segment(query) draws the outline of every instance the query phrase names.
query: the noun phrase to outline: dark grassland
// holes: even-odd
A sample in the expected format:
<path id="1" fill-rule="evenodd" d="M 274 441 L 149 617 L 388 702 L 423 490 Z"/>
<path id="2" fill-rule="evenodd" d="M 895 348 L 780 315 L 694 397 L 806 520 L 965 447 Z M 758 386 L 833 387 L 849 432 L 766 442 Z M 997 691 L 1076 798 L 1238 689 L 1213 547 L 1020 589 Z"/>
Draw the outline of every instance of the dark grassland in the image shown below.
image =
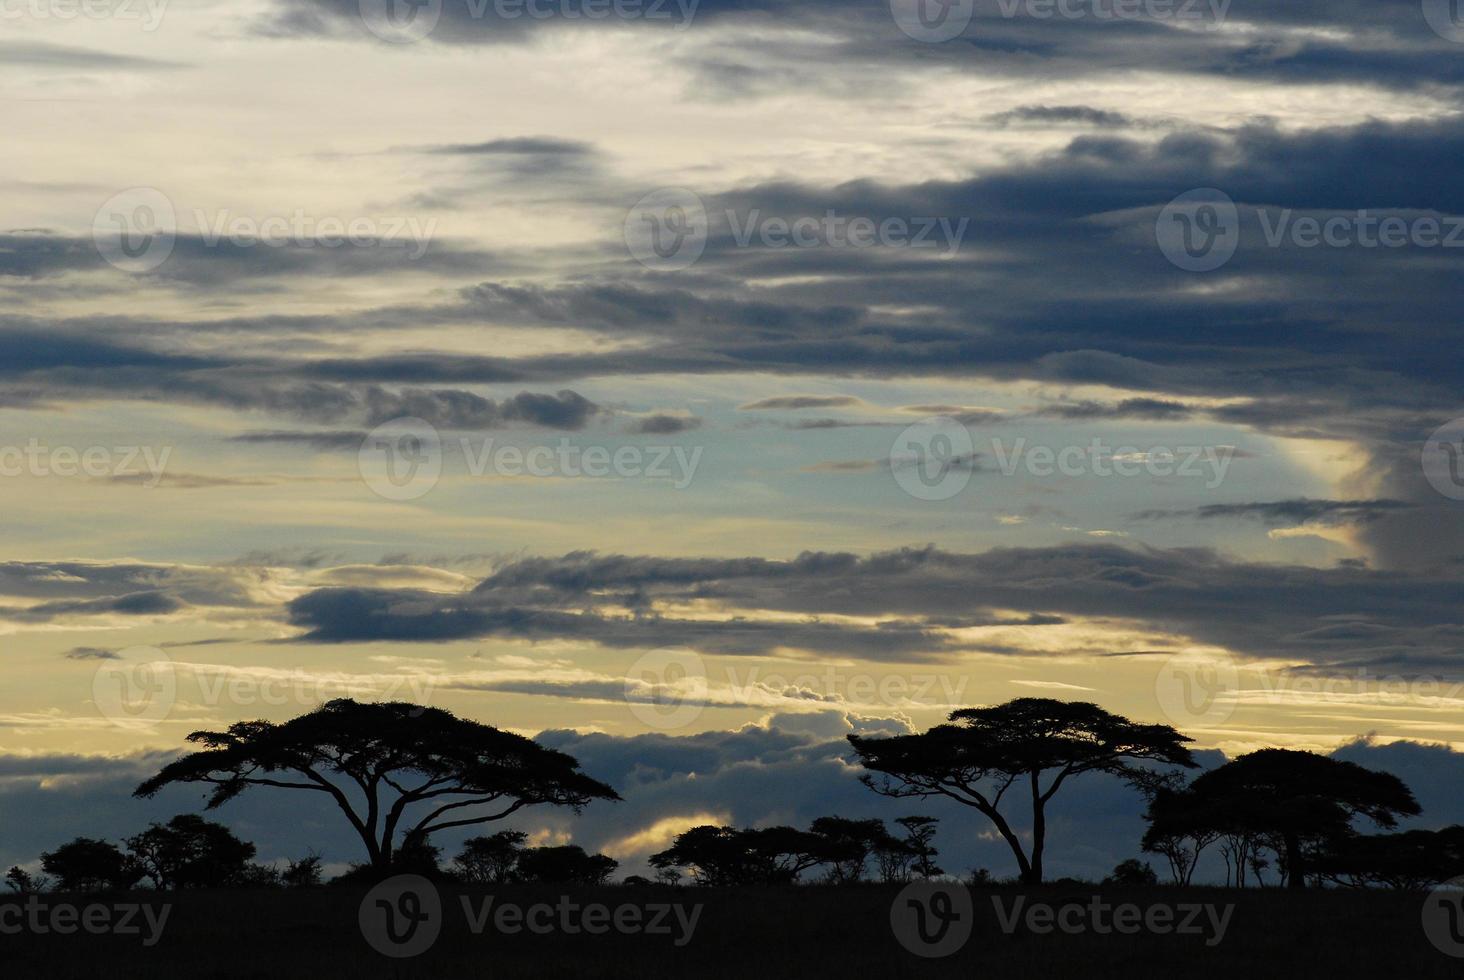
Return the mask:
<path id="1" fill-rule="evenodd" d="M 1464 964 L 1435 950 L 1422 932 L 1422 894 L 1331 890 L 1297 894 L 1280 891 L 1052 886 L 1034 889 L 1001 886 L 974 890 L 975 929 L 965 948 L 945 959 L 919 959 L 900 946 L 890 930 L 889 912 L 897 887 L 868 886 L 723 889 L 611 886 L 567 889 L 527 886 L 461 890 L 443 887 L 444 927 L 433 949 L 414 959 L 392 960 L 373 952 L 358 930 L 357 911 L 365 888 L 324 888 L 304 891 L 136 892 L 125 895 L 41 895 L 45 903 L 173 902 L 161 942 L 145 949 L 139 936 L 0 934 L 0 969 L 6 977 L 107 978 L 339 977 L 362 978 L 694 978 L 953 977 L 1046 977 L 1262 980 L 1274 977 L 1457 977 Z M 671 936 L 494 934 L 472 935 L 458 899 L 461 894 L 523 905 L 555 903 L 563 893 L 579 904 L 703 903 L 704 908 L 690 944 L 676 949 Z M 1096 893 L 1109 903 L 1236 903 L 1223 943 L 1207 948 L 1204 935 L 1002 934 L 992 899 L 1088 903 Z"/>

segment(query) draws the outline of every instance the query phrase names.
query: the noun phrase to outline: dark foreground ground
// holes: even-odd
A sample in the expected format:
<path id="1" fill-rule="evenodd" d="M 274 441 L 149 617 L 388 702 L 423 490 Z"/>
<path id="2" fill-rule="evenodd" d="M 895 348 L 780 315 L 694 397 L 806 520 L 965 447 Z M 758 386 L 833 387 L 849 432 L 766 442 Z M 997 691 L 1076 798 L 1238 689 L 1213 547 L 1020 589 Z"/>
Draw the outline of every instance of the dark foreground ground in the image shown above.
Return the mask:
<path id="1" fill-rule="evenodd" d="M 24 897 L 0 899 L 0 972 L 9 977 L 206 978 L 216 977 L 421 978 L 686 978 L 959 977 L 1208 978 L 1247 980 L 1275 977 L 1443 977 L 1464 973 L 1464 961 L 1441 954 L 1424 934 L 1421 894 L 1147 889 L 1048 886 L 1040 889 L 995 888 L 971 890 L 970 937 L 946 957 L 917 957 L 897 938 L 890 916 L 899 888 L 872 885 L 844 888 L 713 889 L 612 886 L 564 890 L 523 886 L 464 892 L 443 888 L 439 934 L 425 951 L 402 959 L 383 956 L 367 941 L 360 914 L 365 888 L 328 888 L 306 891 L 155 893 L 97 896 L 41 895 L 36 899 L 42 922 L 67 927 L 66 903 L 99 925 L 102 914 L 85 907 L 102 903 L 116 922 L 128 903 L 172 904 L 160 937 L 148 948 L 149 926 L 140 911 L 132 915 L 140 934 L 38 933 L 30 925 L 14 933 L 16 911 L 25 912 Z M 1171 906 L 1173 929 L 1191 915 L 1187 906 L 1235 907 L 1219 942 L 1209 913 L 1198 913 L 1184 933 L 1099 934 L 1091 910 L 1095 895 L 1110 907 L 1131 903 L 1148 916 L 1153 906 Z M 619 914 L 623 925 L 638 917 L 649 926 L 661 905 L 681 904 L 683 920 L 667 911 L 659 924 L 670 933 L 618 932 L 567 934 L 559 908 L 565 903 L 639 909 Z M 536 913 L 550 933 L 500 932 L 491 919 L 479 935 L 472 932 L 460 901 L 465 895 L 479 908 L 487 895 L 523 910 L 540 903 L 556 910 Z M 1043 933 L 1046 912 L 1031 913 L 1034 903 L 1086 931 Z M 1025 900 L 1018 924 L 1004 932 L 996 903 L 1009 918 L 1019 898 Z M 378 942 L 400 951 L 384 933 L 368 907 L 367 926 Z M 909 896 L 907 942 L 931 952 L 915 935 Z M 682 923 L 701 904 L 689 941 Z M 388 896 L 404 914 L 422 908 Z M 939 921 L 927 918 L 927 936 L 935 935 Z M 419 932 L 407 944 L 432 938 Z M 398 921 L 397 940 L 409 930 Z"/>

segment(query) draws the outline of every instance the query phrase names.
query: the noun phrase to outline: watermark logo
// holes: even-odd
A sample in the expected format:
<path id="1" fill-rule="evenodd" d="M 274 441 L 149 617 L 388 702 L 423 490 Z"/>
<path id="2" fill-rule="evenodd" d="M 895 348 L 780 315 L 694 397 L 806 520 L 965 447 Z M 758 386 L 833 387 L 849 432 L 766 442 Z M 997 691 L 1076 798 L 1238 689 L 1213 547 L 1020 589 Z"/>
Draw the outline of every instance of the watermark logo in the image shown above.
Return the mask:
<path id="1" fill-rule="evenodd" d="M 25 445 L 0 445 L 0 477 L 72 478 L 107 479 L 137 483 L 148 488 L 155 488 L 162 482 L 172 450 L 170 446 L 98 446 L 44 445 L 33 436 Z"/>
<path id="2" fill-rule="evenodd" d="M 422 40 L 432 33 L 440 20 L 443 10 L 443 0 L 359 0 L 359 13 L 366 28 L 380 40 L 395 44 L 409 44 Z"/>
<path id="3" fill-rule="evenodd" d="M 364 440 L 358 454 L 358 467 L 361 477 L 369 488 L 384 499 L 401 502 L 419 499 L 431 491 L 440 479 L 443 466 L 443 451 L 441 438 L 436 428 L 421 418 L 407 417 L 393 420 L 374 428 Z"/>
<path id="4" fill-rule="evenodd" d="M 150 187 L 135 187 L 116 194 L 101 206 L 94 216 L 92 237 L 99 254 L 111 265 L 130 274 L 144 274 L 158 269 L 171 255 L 176 244 L 177 226 L 176 211 L 171 200 L 160 190 Z"/>
<path id="5" fill-rule="evenodd" d="M 161 939 L 173 907 L 170 903 L 92 903 L 82 906 L 63 901 L 51 901 L 37 894 L 29 894 L 24 903 L 10 902 L 0 904 L 0 935 L 73 935 L 80 931 L 91 935 L 138 936 L 143 947 L 153 948 Z"/>
<path id="6" fill-rule="evenodd" d="M 1240 214 L 1235 202 L 1224 192 L 1214 188 L 1201 188 L 1182 193 L 1162 209 L 1156 222 L 1156 237 L 1159 248 L 1170 263 L 1183 270 L 1193 272 L 1209 272 L 1224 266 L 1234 255 L 1240 242 Z"/>
<path id="7" fill-rule="evenodd" d="M 1441 883 L 1430 890 L 1424 901 L 1422 911 L 1422 927 L 1429 941 L 1441 952 L 1451 957 L 1464 958 L 1464 875 Z"/>
<path id="8" fill-rule="evenodd" d="M 1087 902 L 1071 900 L 1055 904 L 1042 901 L 1030 901 L 1026 895 L 1017 895 L 1008 900 L 998 894 L 990 897 L 1001 933 L 1012 936 L 1020 932 L 1038 936 L 1059 933 L 1066 935 L 1136 935 L 1142 933 L 1161 936 L 1175 935 L 1204 937 L 1206 947 L 1214 947 L 1223 942 L 1235 909 L 1235 904 L 1168 903 L 1163 902 L 1142 906 L 1135 903 L 1113 904 L 1094 894 Z"/>
<path id="9" fill-rule="evenodd" d="M 409 261 L 420 260 L 429 251 L 438 223 L 436 219 L 422 220 L 409 216 L 370 217 L 362 215 L 351 217 L 310 215 L 301 207 L 288 214 L 276 214 L 261 218 L 232 214 L 228 209 L 210 213 L 202 209 L 193 209 L 193 217 L 203 245 L 213 248 L 226 241 L 235 248 L 275 248 L 334 249 L 348 246 L 358 248 L 401 249 Z"/>
<path id="10" fill-rule="evenodd" d="M 432 882 L 420 875 L 398 875 L 381 882 L 369 891 L 360 905 L 358 919 L 361 932 L 367 943 L 380 954 L 393 958 L 408 958 L 420 955 L 432 947 L 441 933 L 444 918 L 441 897 Z"/>
<path id="11" fill-rule="evenodd" d="M 1228 720 L 1236 708 L 1236 695 L 1240 686 L 1239 670 L 1234 660 L 1226 653 L 1203 654 L 1189 650 L 1168 658 L 1161 667 L 1155 679 L 1155 695 L 1161 710 L 1169 720 L 1180 727 L 1204 724 L 1217 724 Z"/>
<path id="12" fill-rule="evenodd" d="M 932 417 L 909 427 L 899 434 L 892 445 L 889 454 L 890 469 L 898 486 L 913 498 L 929 501 L 949 500 L 962 492 L 971 479 L 976 457 L 974 442 L 970 430 L 959 422 L 948 417 Z"/>
<path id="13" fill-rule="evenodd" d="M 1424 474 L 1431 486 L 1442 495 L 1453 500 L 1464 500 L 1464 419 L 1455 419 L 1436 430 L 1424 444 L 1421 461 Z"/>
<path id="14" fill-rule="evenodd" d="M 124 21 L 129 20 L 140 21 L 142 31 L 152 33 L 160 27 L 165 15 L 169 0 L 0 0 L 0 21 L 11 21 L 24 19 L 67 22 L 83 19 L 95 21 L 108 20 Z"/>
<path id="15" fill-rule="evenodd" d="M 177 698 L 177 676 L 172 662 L 162 650 L 147 646 L 137 646 L 121 650 L 102 662 L 93 675 L 93 701 L 102 715 L 114 724 L 124 727 L 161 721 L 169 714 Z"/>
<path id="16" fill-rule="evenodd" d="M 909 884 L 900 891 L 890 908 L 890 924 L 895 937 L 906 950 L 921 958 L 939 958 L 954 954 L 968 942 L 974 925 L 974 908 L 971 894 L 965 886 L 954 882 L 919 881 Z"/>
<path id="17" fill-rule="evenodd" d="M 890 0 L 891 13 L 899 29 L 914 40 L 926 43 L 941 43 L 955 39 L 964 33 L 973 19 L 975 11 L 975 0 Z"/>
<path id="18" fill-rule="evenodd" d="M 498 902 L 494 895 L 484 898 L 475 910 L 470 896 L 464 895 L 459 898 L 471 935 L 480 936 L 491 926 L 494 934 L 515 935 L 527 932 L 533 935 L 603 935 L 612 931 L 621 935 L 669 936 L 676 948 L 683 948 L 691 942 L 704 907 L 699 903 L 688 907 L 680 903 L 649 903 L 643 906 L 627 903 L 610 906 L 599 903 L 579 904 L 562 894 L 555 904 L 541 903 L 525 906 L 512 902 Z"/>
<path id="19" fill-rule="evenodd" d="M 654 271 L 669 272 L 685 270 L 697 262 L 705 251 L 709 234 L 709 219 L 704 203 L 696 193 L 683 188 L 664 188 L 646 195 L 628 212 L 624 224 L 624 238 L 631 256 L 642 265 Z"/>
<path id="20" fill-rule="evenodd" d="M 707 670 L 703 658 L 694 651 L 686 648 L 662 648 L 647 652 L 632 664 L 626 674 L 624 696 L 634 716 L 648 727 L 660 730 L 678 729 L 692 724 L 701 714 L 707 702 L 708 692 Z"/>
<path id="21" fill-rule="evenodd" d="M 1422 5 L 1424 17 L 1431 29 L 1446 41 L 1464 44 L 1464 3 L 1459 0 L 1423 0 Z"/>

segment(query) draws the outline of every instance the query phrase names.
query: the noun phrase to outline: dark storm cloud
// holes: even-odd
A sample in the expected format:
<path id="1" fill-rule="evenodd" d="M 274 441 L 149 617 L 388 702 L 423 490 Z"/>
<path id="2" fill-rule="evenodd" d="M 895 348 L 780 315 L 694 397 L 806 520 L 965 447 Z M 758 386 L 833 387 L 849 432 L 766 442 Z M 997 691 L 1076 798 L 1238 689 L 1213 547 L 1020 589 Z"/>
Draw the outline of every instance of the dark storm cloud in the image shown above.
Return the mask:
<path id="1" fill-rule="evenodd" d="M 173 70 L 190 67 L 184 63 L 118 54 L 78 47 L 14 40 L 0 41 L 0 64 L 44 70 L 74 71 L 81 70 L 114 71 L 141 71 L 146 72 Z"/>
<path id="2" fill-rule="evenodd" d="M 1046 124 L 1059 123 L 1074 123 L 1096 128 L 1122 128 L 1136 125 L 1136 121 L 1126 114 L 1084 106 L 1055 106 L 1037 105 L 1023 107 L 987 116 L 987 121 L 997 125 L 1026 122 Z"/>
<path id="3" fill-rule="evenodd" d="M 702 426 L 704 420 L 691 416 L 659 413 L 635 420 L 628 426 L 627 431 L 632 434 L 660 435 L 673 434 L 697 430 Z"/>
<path id="4" fill-rule="evenodd" d="M 688 21 L 675 2 L 659 6 L 660 17 L 588 16 L 578 3 L 542 5 L 548 13 L 529 17 L 522 6 L 444 0 L 440 17 L 425 42 L 450 45 L 522 43 L 545 31 L 631 28 L 700 41 L 713 34 L 720 43 L 704 51 L 691 46 L 679 59 L 699 75 L 698 86 L 708 98 L 756 97 L 816 86 L 836 91 L 864 73 L 898 67 L 948 69 L 978 66 L 984 75 L 1052 80 L 1130 69 L 1303 84 L 1326 82 L 1410 88 L 1460 83 L 1464 72 L 1455 48 L 1428 29 L 1416 0 L 1336 4 L 1280 4 L 1204 3 L 1182 7 L 1195 16 L 1112 16 L 1112 4 L 1070 5 L 1101 16 L 1035 16 L 1025 5 L 1007 0 L 977 0 L 973 21 L 961 37 L 943 44 L 921 44 L 899 31 L 887 0 L 700 0 Z M 259 29 L 269 36 L 346 36 L 379 43 L 366 28 L 356 0 L 311 0 L 307 7 L 285 2 Z M 1213 30 L 1220 19 L 1245 30 Z"/>
<path id="5" fill-rule="evenodd" d="M 1134 398 L 1121 401 L 1115 404 L 1104 404 L 1091 401 L 1055 404 L 1041 409 L 1038 414 L 1069 420 L 1084 420 L 1129 418 L 1170 421 L 1188 419 L 1194 412 L 1189 406 L 1178 402 L 1149 398 Z"/>
<path id="6" fill-rule="evenodd" d="M 1202 519 L 1252 519 L 1275 525 L 1291 524 L 1346 525 L 1367 523 L 1413 506 L 1403 501 L 1391 500 L 1338 500 L 1292 499 L 1279 501 L 1230 504 L 1216 504 L 1178 511 L 1150 510 L 1134 514 L 1134 519 L 1151 520 L 1180 517 Z"/>
<path id="7" fill-rule="evenodd" d="M 482 143 L 441 145 L 430 147 L 426 152 L 439 155 L 490 156 L 500 155 L 542 157 L 562 156 L 579 157 L 592 155 L 594 151 L 593 145 L 585 142 L 547 137 L 519 137 L 487 141 Z"/>
<path id="8" fill-rule="evenodd" d="M 363 413 L 363 387 L 565 383 L 587 377 L 747 373 L 838 376 L 975 378 L 1066 385 L 1107 384 L 1137 393 L 1118 402 L 1057 409 L 1094 418 L 1177 420 L 1195 399 L 1225 399 L 1204 416 L 1281 435 L 1358 445 L 1358 461 L 1383 483 L 1377 494 L 1418 505 L 1367 524 L 1366 542 L 1387 565 L 1439 564 L 1464 551 L 1464 523 L 1417 473 L 1418 448 L 1431 429 L 1464 412 L 1464 387 L 1449 357 L 1461 288 L 1462 249 L 1270 246 L 1262 223 L 1295 214 L 1464 214 L 1464 115 L 1427 121 L 1383 122 L 1297 132 L 1257 123 L 1230 131 L 1174 132 L 1155 142 L 1087 135 L 1044 157 L 968 179 L 896 185 L 861 179 L 830 188 L 779 181 L 706 197 L 713 230 L 703 260 L 682 274 L 652 275 L 608 251 L 595 276 L 570 283 L 480 281 L 442 304 L 371 311 L 325 320 L 242 318 L 217 329 L 240 340 L 196 355 L 187 338 L 198 324 L 144 324 L 136 336 L 122 330 L 126 317 L 71 322 L 53 331 L 44 320 L 17 321 L 0 333 L 0 399 L 12 403 L 102 396 L 198 402 L 283 413 L 326 426 Z M 505 356 L 413 349 L 354 357 L 333 350 L 292 357 L 287 347 L 262 355 L 249 330 L 308 332 L 323 339 L 335 332 L 501 324 L 564 326 L 626 341 L 563 353 Z M 951 256 L 897 248 L 776 249 L 739 245 L 723 213 L 739 215 L 910 217 L 925 215 L 970 223 L 966 242 Z M 1181 272 L 1166 261 L 1154 240 L 1154 221 L 1166 201 L 1199 185 L 1221 188 L 1241 204 L 1242 238 L 1235 259 L 1207 277 Z M 23 276 L 68 260 L 42 251 L 5 259 Z M 464 399 L 433 397 L 454 418 Z M 900 315 L 912 295 L 920 297 L 920 315 Z"/>
<path id="9" fill-rule="evenodd" d="M 24 623 L 42 623 L 73 616 L 102 616 L 110 614 L 129 616 L 153 616 L 170 614 L 186 608 L 186 604 L 166 592 L 150 591 L 96 599 L 56 601 L 37 604 L 23 610 L 5 610 L 0 616 Z"/>
<path id="10" fill-rule="evenodd" d="M 367 424 L 373 426 L 404 417 L 420 418 L 439 428 L 456 429 L 488 429 L 517 424 L 572 431 L 580 430 L 603 409 L 573 391 L 565 390 L 553 395 L 524 392 L 501 401 L 496 401 L 462 391 L 407 389 L 395 392 L 373 387 L 366 391 Z"/>
<path id="11" fill-rule="evenodd" d="M 246 433 L 230 437 L 228 441 L 251 444 L 304 445 L 320 451 L 346 450 L 359 450 L 369 433 L 362 430 L 350 431 L 267 431 Z"/>
<path id="12" fill-rule="evenodd" d="M 779 410 L 797 410 L 815 408 L 853 407 L 863 405 L 862 400 L 852 396 L 835 395 L 831 396 L 795 395 L 770 397 L 739 406 L 739 410 L 746 411 Z"/>
<path id="13" fill-rule="evenodd" d="M 75 660 L 110 660 L 121 659 L 115 651 L 95 647 L 83 646 L 73 648 L 63 654 L 64 659 Z"/>
<path id="14" fill-rule="evenodd" d="M 423 220 L 414 228 L 381 222 L 378 234 L 354 242 L 324 238 L 263 242 L 247 234 L 235 241 L 226 233 L 216 240 L 197 234 L 176 234 L 171 252 L 158 268 L 134 278 L 109 266 L 93 240 L 47 232 L 0 231 L 0 274 L 38 280 L 91 271 L 111 276 L 111 288 L 123 292 L 141 281 L 193 289 L 223 289 L 256 281 L 313 277 L 368 277 L 396 272 L 458 277 L 477 275 L 492 269 L 509 271 L 516 263 L 464 243 L 432 239 Z"/>
<path id="15" fill-rule="evenodd" d="M 531 640 L 567 638 L 613 646 L 687 646 L 713 653 L 761 653 L 782 647 L 880 660 L 948 660 L 963 650 L 1023 653 L 958 638 L 944 630 L 990 625 L 1039 626 L 1077 616 L 1126 620 L 1257 658 L 1291 658 L 1336 667 L 1383 665 L 1394 671 L 1464 673 L 1463 582 L 1458 577 L 1379 571 L 1349 565 L 1330 568 L 1238 562 L 1206 549 L 1153 550 L 1098 544 L 956 554 L 931 548 L 870 555 L 808 553 L 788 562 L 763 559 L 679 559 L 582 553 L 509 562 L 467 593 L 446 594 L 412 590 L 321 589 L 290 602 L 288 617 L 313 642 L 418 641 L 493 636 Z M 662 606 L 705 602 L 727 610 L 730 619 L 687 621 L 659 611 Z M 865 627 L 820 621 L 823 616 L 873 616 L 877 625 Z M 753 613 L 784 613 L 782 620 L 742 616 Z M 1011 619 L 999 610 L 1016 610 L 1027 618 Z"/>

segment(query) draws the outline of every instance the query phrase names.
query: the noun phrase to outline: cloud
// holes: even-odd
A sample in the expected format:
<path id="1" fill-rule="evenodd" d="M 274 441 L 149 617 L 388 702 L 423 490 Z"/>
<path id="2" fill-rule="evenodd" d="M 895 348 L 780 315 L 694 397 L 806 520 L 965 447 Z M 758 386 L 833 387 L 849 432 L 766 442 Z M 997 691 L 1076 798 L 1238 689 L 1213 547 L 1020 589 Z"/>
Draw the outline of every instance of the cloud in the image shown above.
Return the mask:
<path id="1" fill-rule="evenodd" d="M 437 641 L 491 636 L 523 640 L 571 639 L 611 647 L 686 646 L 712 654 L 745 655 L 788 649 L 882 661 L 951 661 L 964 650 L 1045 656 L 1041 642 L 1025 647 L 964 636 L 961 631 L 987 626 L 1036 628 L 1078 617 L 1126 620 L 1187 640 L 1222 647 L 1244 657 L 1289 659 L 1343 669 L 1367 667 L 1414 675 L 1459 675 L 1464 633 L 1456 618 L 1464 583 L 1456 577 L 1375 570 L 1348 564 L 1331 568 L 1240 562 L 1206 549 L 1158 549 L 1095 543 L 1046 548 L 1000 548 L 968 555 L 924 547 L 868 555 L 809 552 L 787 561 L 758 558 L 696 559 L 575 553 L 556 558 L 522 558 L 506 563 L 467 592 L 376 589 L 319 589 L 289 602 L 286 614 L 306 642 Z M 672 611 L 692 602 L 713 604 L 720 616 L 687 620 Z M 861 623 L 825 617 L 860 617 Z"/>
<path id="2" fill-rule="evenodd" d="M 864 404 L 862 400 L 856 397 L 839 395 L 831 396 L 803 395 L 767 397 L 739 406 L 741 411 L 795 410 L 818 408 L 855 407 Z"/>
<path id="3" fill-rule="evenodd" d="M 1279 501 L 1205 505 L 1197 508 L 1176 511 L 1154 510 L 1139 512 L 1132 516 L 1140 521 L 1182 517 L 1205 520 L 1218 519 L 1252 519 L 1275 525 L 1290 524 L 1313 524 L 1327 526 L 1365 524 L 1413 506 L 1407 502 L 1395 500 L 1323 500 L 1299 498 Z"/>
<path id="4" fill-rule="evenodd" d="M 690 415 L 666 413 L 656 413 L 632 421 L 626 430 L 632 434 L 644 434 L 661 435 L 674 434 L 696 430 L 702 427 L 704 420 Z"/>

